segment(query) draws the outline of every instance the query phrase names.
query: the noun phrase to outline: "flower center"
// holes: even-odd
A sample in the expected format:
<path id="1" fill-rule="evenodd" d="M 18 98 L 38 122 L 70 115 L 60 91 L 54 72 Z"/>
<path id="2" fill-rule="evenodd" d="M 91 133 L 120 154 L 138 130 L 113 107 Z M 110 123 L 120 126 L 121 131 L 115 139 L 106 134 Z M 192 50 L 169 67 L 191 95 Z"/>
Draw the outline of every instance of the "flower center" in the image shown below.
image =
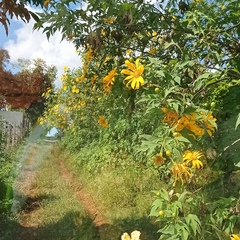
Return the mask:
<path id="1" fill-rule="evenodd" d="M 133 76 L 134 74 L 134 78 L 139 78 L 137 77 L 141 76 L 141 72 L 139 70 L 135 70 Z"/>

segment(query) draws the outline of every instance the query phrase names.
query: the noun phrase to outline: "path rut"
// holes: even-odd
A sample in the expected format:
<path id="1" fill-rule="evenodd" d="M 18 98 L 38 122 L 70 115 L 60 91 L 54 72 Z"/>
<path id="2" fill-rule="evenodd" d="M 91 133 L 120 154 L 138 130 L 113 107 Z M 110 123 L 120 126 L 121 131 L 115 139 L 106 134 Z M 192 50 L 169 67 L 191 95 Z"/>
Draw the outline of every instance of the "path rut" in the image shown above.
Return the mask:
<path id="1" fill-rule="evenodd" d="M 19 220 L 20 226 L 20 230 L 14 240 L 48 240 L 40 237 L 37 230 L 43 227 L 36 222 L 31 222 L 31 217 L 34 213 L 37 217 L 38 211 L 41 206 L 41 203 L 38 198 L 38 189 L 35 189 L 35 185 L 39 163 L 40 165 L 42 161 L 45 161 L 45 157 L 50 154 L 51 150 L 54 146 L 53 144 L 38 142 L 40 138 L 42 129 L 38 128 L 35 130 L 38 134 L 33 131 L 36 137 L 30 137 L 23 152 L 21 159 L 19 160 L 20 164 L 18 177 L 15 182 L 14 187 L 15 191 L 15 200 L 12 209 L 16 213 L 21 211 Z M 75 180 L 73 174 L 68 169 L 61 159 L 55 159 L 58 157 L 53 155 L 53 159 L 58 162 L 58 169 L 55 170 L 60 172 L 61 176 L 68 184 L 72 189 L 78 199 L 84 207 L 87 214 L 92 220 L 92 222 L 98 230 L 99 234 L 104 233 L 110 224 L 103 213 L 88 193 L 79 182 Z M 49 240 L 53 240 L 50 237 Z"/>

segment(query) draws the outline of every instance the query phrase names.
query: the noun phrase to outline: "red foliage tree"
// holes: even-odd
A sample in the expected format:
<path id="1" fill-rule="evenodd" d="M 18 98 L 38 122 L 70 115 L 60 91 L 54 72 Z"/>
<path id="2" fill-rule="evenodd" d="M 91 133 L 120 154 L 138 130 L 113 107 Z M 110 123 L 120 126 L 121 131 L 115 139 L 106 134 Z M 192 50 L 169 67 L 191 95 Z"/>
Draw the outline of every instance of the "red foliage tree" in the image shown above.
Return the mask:
<path id="1" fill-rule="evenodd" d="M 34 112 L 34 111 L 38 114 L 40 114 L 44 107 L 44 100 L 42 94 L 48 90 L 53 88 L 53 82 L 55 78 L 56 74 L 56 68 L 53 66 L 48 67 L 43 60 L 39 59 L 32 61 L 21 61 L 22 69 L 18 74 L 14 74 L 9 71 L 5 70 L 6 63 L 9 62 L 10 58 L 6 50 L 0 49 L 0 108 L 4 108 L 7 106 L 11 107 L 11 109 L 24 109 L 27 111 Z"/>
<path id="2" fill-rule="evenodd" d="M 32 69 L 28 70 L 24 69 L 20 72 L 14 75 L 10 72 L 4 70 L 4 66 L 5 62 L 9 60 L 9 57 L 6 50 L 0 50 L 0 63 L 2 63 L 0 69 L 0 106 L 2 109 L 6 105 L 10 105 L 12 109 L 17 109 L 21 108 L 24 109 L 28 109 L 35 102 L 42 98 L 42 93 L 46 91 L 48 88 L 52 88 L 52 80 L 49 76 L 47 72 L 45 63 L 41 60 L 36 60 L 33 65 L 34 65 Z"/>

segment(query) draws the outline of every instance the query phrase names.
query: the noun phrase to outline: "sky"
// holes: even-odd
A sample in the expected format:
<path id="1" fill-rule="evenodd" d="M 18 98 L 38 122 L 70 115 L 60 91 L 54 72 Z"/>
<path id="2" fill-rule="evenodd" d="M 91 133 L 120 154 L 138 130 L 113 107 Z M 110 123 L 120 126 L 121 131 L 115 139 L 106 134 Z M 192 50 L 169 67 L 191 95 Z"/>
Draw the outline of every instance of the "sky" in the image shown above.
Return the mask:
<path id="1" fill-rule="evenodd" d="M 65 40 L 61 41 L 61 34 L 57 33 L 48 40 L 45 34 L 42 33 L 42 30 L 36 31 L 38 30 L 32 31 L 34 22 L 32 19 L 29 23 L 25 23 L 19 20 L 14 19 L 10 20 L 9 32 L 8 36 L 6 36 L 5 30 L 2 24 L 0 22 L 0 47 L 8 51 L 10 56 L 10 61 L 12 64 L 16 63 L 17 59 L 28 59 L 30 60 L 40 58 L 46 61 L 47 64 L 56 66 L 58 71 L 57 76 L 55 83 L 56 88 L 61 86 L 60 76 L 64 73 L 63 67 L 67 66 L 71 69 L 77 68 L 82 65 L 80 65 L 80 57 L 75 51 L 74 45 L 70 42 Z M 14 69 L 9 69 L 13 72 L 14 72 Z"/>

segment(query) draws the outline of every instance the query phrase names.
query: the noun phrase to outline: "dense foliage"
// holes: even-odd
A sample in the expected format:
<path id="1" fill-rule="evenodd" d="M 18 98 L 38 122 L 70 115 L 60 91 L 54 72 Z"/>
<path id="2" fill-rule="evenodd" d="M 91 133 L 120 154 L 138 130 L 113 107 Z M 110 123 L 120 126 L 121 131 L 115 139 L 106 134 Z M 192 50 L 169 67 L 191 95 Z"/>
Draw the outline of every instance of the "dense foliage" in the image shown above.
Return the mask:
<path id="1" fill-rule="evenodd" d="M 3 26 L 5 29 L 6 34 L 8 35 L 8 29 L 10 22 L 10 18 L 11 20 L 14 16 L 15 17 L 24 21 L 24 22 L 28 22 L 31 18 L 31 17 L 36 20 L 38 20 L 38 18 L 36 14 L 35 14 L 27 8 L 27 4 L 31 4 L 34 6 L 43 6 L 44 4 L 44 0 L 18 0 L 20 1 L 14 0 L 2 0 L 0 3 L 0 22 Z"/>
<path id="2" fill-rule="evenodd" d="M 12 150 L 11 154 L 5 150 L 4 145 L 4 137 L 5 137 L 1 129 L 0 131 L 0 181 L 0 190 L 1 188 L 0 195 L 0 213 L 10 209 L 11 207 L 12 202 L 11 201 L 13 197 L 12 184 L 14 179 L 14 175 L 15 163 Z"/>
<path id="3" fill-rule="evenodd" d="M 226 113 L 230 107 L 235 119 L 239 110 L 239 97 L 235 93 L 239 93 L 240 65 L 240 35 L 239 10 L 240 4 L 238 0 L 218 1 L 193 0 L 188 2 L 180 1 L 103 1 L 88 0 L 84 2 L 75 0 L 55 1 L 45 1 L 43 12 L 38 14 L 39 19 L 35 25 L 36 30 L 42 27 L 48 38 L 57 31 L 61 31 L 63 37 L 74 43 L 78 52 L 82 57 L 82 66 L 74 70 L 65 67 L 65 73 L 62 77 L 62 86 L 57 92 L 49 91 L 44 94 L 49 103 L 48 108 L 40 122 L 45 122 L 49 128 L 55 126 L 63 131 L 64 136 L 62 141 L 71 152 L 86 151 L 86 155 L 82 154 L 75 162 L 94 172 L 100 171 L 103 165 L 113 163 L 119 165 L 127 159 L 158 171 L 160 180 L 167 183 L 168 187 L 155 192 L 156 198 L 150 214 L 159 224 L 160 239 L 229 239 L 230 233 L 239 233 L 239 196 L 237 191 L 228 192 L 217 189 L 218 179 L 223 179 L 233 171 L 239 163 L 239 159 L 233 158 L 227 162 L 220 156 L 229 149 L 219 149 L 218 146 L 221 136 L 214 138 L 217 128 L 228 117 Z M 229 96 L 237 101 L 231 107 L 226 105 Z M 102 151 L 91 152 L 97 144 Z M 210 195 L 214 188 L 216 194 Z"/>

